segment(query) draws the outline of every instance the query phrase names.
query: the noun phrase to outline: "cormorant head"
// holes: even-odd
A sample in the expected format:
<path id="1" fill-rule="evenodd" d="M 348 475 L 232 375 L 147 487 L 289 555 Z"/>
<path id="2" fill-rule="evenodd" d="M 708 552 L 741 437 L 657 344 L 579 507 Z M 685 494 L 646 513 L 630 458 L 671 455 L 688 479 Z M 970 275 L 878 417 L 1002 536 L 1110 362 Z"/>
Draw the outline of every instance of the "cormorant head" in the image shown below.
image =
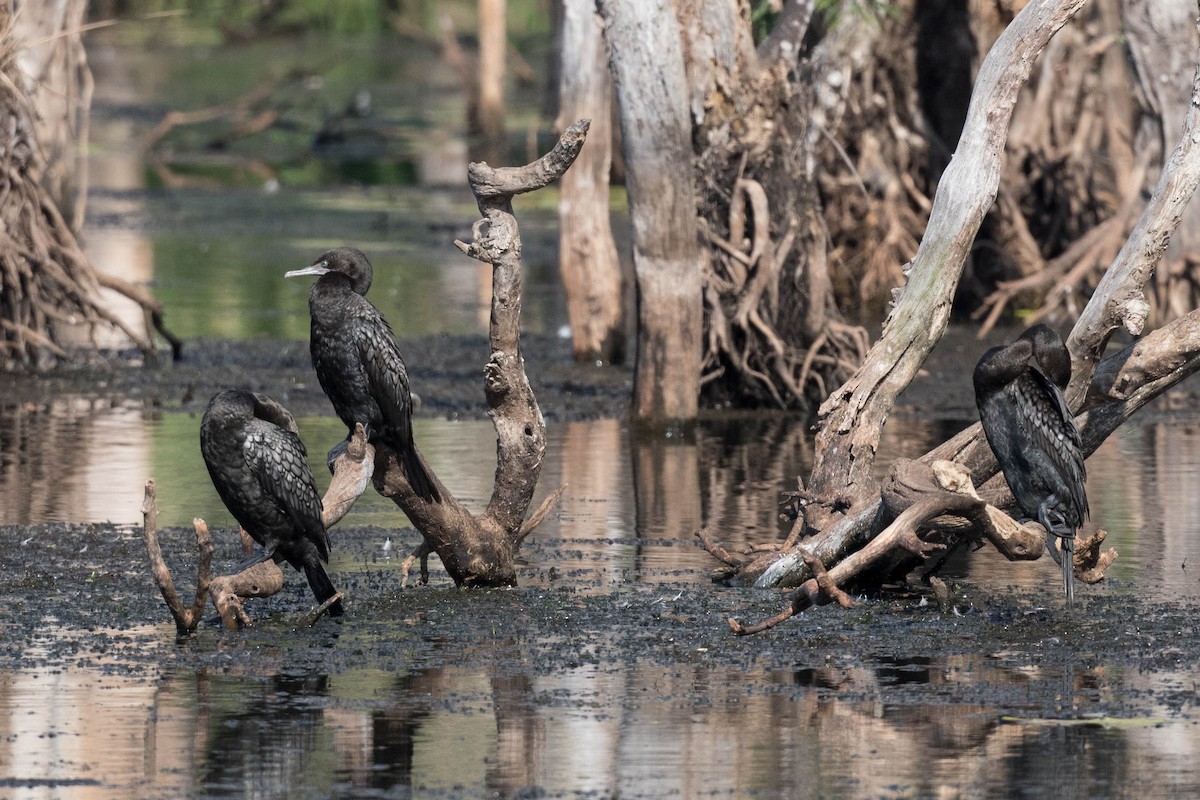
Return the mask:
<path id="1" fill-rule="evenodd" d="M 1052 328 L 1044 324 L 1038 324 L 1021 333 L 1020 339 L 1029 342 L 1032 348 L 1032 355 L 1044 375 L 1061 388 L 1065 389 L 1069 382 L 1071 373 L 1070 355 L 1060 335 Z"/>
<path id="2" fill-rule="evenodd" d="M 240 389 L 225 389 L 214 395 L 209 402 L 204 416 L 219 419 L 225 422 L 242 421 L 257 417 L 298 435 L 298 429 L 294 419 L 287 409 L 268 395 L 255 393 Z"/>
<path id="3" fill-rule="evenodd" d="M 351 289 L 361 295 L 365 295 L 370 287 L 373 275 L 371 266 L 365 255 L 357 248 L 343 247 L 328 251 L 320 256 L 306 268 L 286 272 L 285 277 L 312 275 L 322 276 L 328 273 L 335 273 L 343 275 L 350 281 Z"/>
<path id="4" fill-rule="evenodd" d="M 255 400 L 253 395 L 246 391 L 238 389 L 226 389 L 219 392 L 212 397 L 206 409 L 204 416 L 208 418 L 219 419 L 227 422 L 235 420 L 248 418 L 254 415 Z"/>

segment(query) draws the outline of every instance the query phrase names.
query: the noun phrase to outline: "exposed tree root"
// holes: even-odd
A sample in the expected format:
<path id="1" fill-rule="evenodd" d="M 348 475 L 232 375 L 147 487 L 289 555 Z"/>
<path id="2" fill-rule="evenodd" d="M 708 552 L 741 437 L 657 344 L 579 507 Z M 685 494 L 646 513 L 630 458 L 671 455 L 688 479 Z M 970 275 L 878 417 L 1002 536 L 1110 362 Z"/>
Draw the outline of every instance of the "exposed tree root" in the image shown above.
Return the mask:
<path id="1" fill-rule="evenodd" d="M 86 331 L 94 343 L 97 328 L 111 328 L 120 332 L 150 359 L 156 356 L 153 327 L 162 331 L 162 308 L 146 291 L 95 272 L 83 253 L 68 222 L 45 187 L 47 165 L 36 136 L 36 112 L 22 88 L 24 79 L 14 61 L 18 46 L 12 36 L 12 20 L 5 11 L 0 11 L 0 132 L 0 263 L 0 369 L 44 367 L 69 356 L 64 343 L 64 331 L 78 326 Z M 144 308 L 147 322 L 142 332 L 134 329 L 105 306 L 98 293 L 101 287 L 111 288 Z M 176 354 L 179 340 L 167 334 Z"/>

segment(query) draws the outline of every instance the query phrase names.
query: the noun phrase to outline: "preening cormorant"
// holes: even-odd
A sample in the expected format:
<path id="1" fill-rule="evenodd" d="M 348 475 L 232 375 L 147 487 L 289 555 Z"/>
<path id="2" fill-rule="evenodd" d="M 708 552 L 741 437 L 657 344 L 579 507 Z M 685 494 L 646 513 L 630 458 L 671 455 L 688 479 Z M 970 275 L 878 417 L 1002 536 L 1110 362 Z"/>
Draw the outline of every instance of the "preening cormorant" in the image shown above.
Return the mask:
<path id="1" fill-rule="evenodd" d="M 1027 516 L 1038 520 L 1047 531 L 1047 546 L 1055 560 L 1061 565 L 1067 600 L 1073 599 L 1073 556 L 1075 532 L 1089 512 L 1085 491 L 1085 469 L 1079 434 L 1063 394 L 1071 373 L 1070 356 L 1060 336 L 1050 327 L 1040 323 L 1027 330 L 1013 343 L 988 349 L 975 367 L 973 378 L 982 427 L 1017 503 Z M 1053 540 L 1057 536 L 1063 542 L 1061 559 Z"/>
<path id="2" fill-rule="evenodd" d="M 338 416 L 348 426 L 347 442 L 357 423 L 363 423 L 372 442 L 381 441 L 395 451 L 410 484 L 417 494 L 429 502 L 439 502 L 440 494 L 414 447 L 411 423 L 412 404 L 407 371 L 391 327 L 365 296 L 372 282 L 372 267 L 364 254 L 356 248 L 342 247 L 324 253 L 306 268 L 286 272 L 285 277 L 312 275 L 320 276 L 310 290 L 309 305 L 311 318 L 310 341 L 311 358 L 319 382 Z M 342 444 L 329 453 L 332 462 Z"/>
<path id="3" fill-rule="evenodd" d="M 322 501 L 306 459 L 306 450 L 296 432 L 296 423 L 288 411 L 268 396 L 240 390 L 223 390 L 211 399 L 200 424 L 201 453 L 218 494 L 235 519 L 265 551 L 259 556 L 241 565 L 242 570 L 261 560 L 286 561 L 305 575 L 316 599 L 322 603 L 337 593 L 324 567 L 330 556 L 330 540 L 322 519 Z M 331 616 L 344 613 L 340 599 L 329 608 Z"/>

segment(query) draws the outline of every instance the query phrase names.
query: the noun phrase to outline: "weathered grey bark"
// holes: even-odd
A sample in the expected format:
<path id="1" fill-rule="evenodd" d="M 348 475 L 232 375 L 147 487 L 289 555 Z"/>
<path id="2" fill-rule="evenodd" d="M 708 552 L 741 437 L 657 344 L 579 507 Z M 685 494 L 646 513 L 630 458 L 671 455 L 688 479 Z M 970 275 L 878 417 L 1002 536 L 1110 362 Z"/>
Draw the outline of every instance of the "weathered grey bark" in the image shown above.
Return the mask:
<path id="1" fill-rule="evenodd" d="M 1192 106 L 1178 144 L 1143 215 L 1068 339 L 1075 367 L 1068 393 L 1072 408 L 1088 410 L 1078 419 L 1085 455 L 1092 453 L 1108 436 L 1150 400 L 1200 369 L 1200 310 L 1188 313 L 1096 364 L 1112 332 L 1121 324 L 1141 330 L 1147 306 L 1141 294 L 1180 219 L 1181 209 L 1200 182 L 1200 111 L 1200 63 L 1196 64 Z M 807 553 L 831 564 L 840 560 L 864 538 L 870 536 L 882 503 L 878 500 L 852 510 L 842 521 L 778 560 L 762 560 L 747 577 L 763 586 L 798 585 L 812 577 L 803 557 Z M 921 458 L 923 463 L 949 459 L 969 469 L 972 479 L 990 501 L 1001 507 L 1011 506 L 1011 498 L 998 473 L 994 457 L 977 423 Z"/>
<path id="2" fill-rule="evenodd" d="M 485 393 L 497 435 L 497 465 L 494 488 L 485 512 L 475 516 L 430 473 L 442 499 L 430 504 L 412 490 L 394 453 L 387 447 L 377 446 L 372 480 L 376 490 L 400 506 L 459 586 L 507 586 L 516 584 L 515 554 L 522 540 L 543 517 L 558 495 L 554 493 L 527 521 L 525 517 L 539 478 L 545 449 L 545 423 L 527 378 L 519 342 L 522 281 L 521 239 L 512 207 L 512 196 L 544 187 L 558 178 L 571 166 L 583 145 L 589 123 L 584 119 L 566 130 L 553 150 L 538 161 L 520 168 L 493 168 L 478 162 L 469 165 L 469 180 L 484 218 L 475 223 L 473 244 L 456 243 L 464 252 L 493 266 L 493 290 L 490 331 L 491 356 L 485 368 Z"/>
<path id="3" fill-rule="evenodd" d="M 605 21 L 619 110 L 633 233 L 639 322 L 632 415 L 635 419 L 658 423 L 695 418 L 698 407 L 701 354 L 701 251 L 698 247 L 695 182 L 691 168 L 691 129 L 678 21 L 666 0 L 598 0 L 598 7 Z"/>
<path id="4" fill-rule="evenodd" d="M 1171 247 L 1174 232 L 1186 232 L 1180 225 L 1183 220 L 1200 220 L 1200 206 L 1189 204 L 1200 181 L 1200 115 L 1197 104 L 1200 93 L 1200 68 L 1194 67 L 1189 99 L 1185 102 L 1186 116 L 1176 124 L 1169 115 L 1163 117 L 1163 129 L 1174 125 L 1174 149 L 1163 170 L 1149 202 L 1136 226 L 1094 292 L 1068 340 L 1073 366 L 1072 378 L 1067 394 L 1071 408 L 1078 408 L 1091 381 L 1094 369 L 1112 334 L 1122 326 L 1133 335 L 1140 335 L 1152 308 L 1144 290 L 1154 276 L 1164 255 L 1178 249 Z M 1188 0 L 1193 15 L 1185 29 L 1191 33 L 1182 37 L 1186 42 L 1200 41 L 1200 29 L 1196 24 L 1197 3 Z M 1155 74 L 1145 78 L 1166 93 L 1173 94 L 1174 76 Z M 1173 110 L 1179 104 L 1160 100 L 1163 105 Z M 1165 3 L 1157 10 L 1165 12 L 1172 3 Z M 1192 47 L 1188 52 L 1194 54 L 1198 48 Z"/>
<path id="5" fill-rule="evenodd" d="M 609 211 L 609 175 L 612 157 L 612 86 L 601 21 L 595 11 L 595 0 L 565 0 L 563 10 L 559 129 L 582 117 L 592 120 L 588 142 L 573 167 L 562 177 L 559 207 L 559 265 L 567 298 L 567 307 L 575 360 L 584 362 L 622 363 L 625 352 L 622 268 L 612 234 Z"/>
<path id="6" fill-rule="evenodd" d="M 88 181 L 87 149 L 93 81 L 82 39 L 88 4 L 85 0 L 14 0 L 13 36 L 25 44 L 15 55 L 38 111 L 35 122 L 37 139 L 46 163 L 41 183 L 77 233 L 83 225 Z"/>
<path id="7" fill-rule="evenodd" d="M 1122 17 L 1129 56 L 1135 71 L 1141 100 L 1145 108 L 1135 140 L 1135 150 L 1153 155 L 1152 164 L 1162 164 L 1176 143 L 1190 109 L 1192 64 L 1194 55 L 1200 47 L 1200 36 L 1195 25 L 1198 10 L 1196 0 L 1125 0 Z M 1165 318 L 1177 316 L 1193 308 L 1200 293 L 1196 284 L 1199 275 L 1194 267 L 1200 247 L 1200 204 L 1186 210 L 1165 254 L 1166 268 L 1156 271 L 1152 301 L 1158 314 Z M 1158 177 L 1152 170 L 1150 182 Z"/>
<path id="8" fill-rule="evenodd" d="M 998 39 L 980 70 L 961 140 L 939 184 L 925 235 L 907 272 L 908 282 L 885 324 L 884 333 L 853 378 L 837 390 L 821 405 L 814 464 L 808 491 L 832 506 L 853 508 L 869 502 L 877 491 L 871 473 L 882 427 L 899 393 L 907 386 L 945 330 L 961 270 L 983 218 L 996 196 L 1007 127 L 1016 98 L 1041 49 L 1083 4 L 1084 0 L 1031 0 Z M 833 517 L 818 522 L 821 529 L 836 521 Z"/>

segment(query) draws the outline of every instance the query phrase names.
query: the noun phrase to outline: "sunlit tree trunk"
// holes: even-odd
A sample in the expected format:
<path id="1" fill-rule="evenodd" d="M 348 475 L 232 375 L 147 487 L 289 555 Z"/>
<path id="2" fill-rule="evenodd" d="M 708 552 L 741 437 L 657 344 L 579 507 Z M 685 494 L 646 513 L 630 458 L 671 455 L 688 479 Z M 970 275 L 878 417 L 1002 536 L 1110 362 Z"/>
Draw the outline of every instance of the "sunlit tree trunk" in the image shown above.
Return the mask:
<path id="1" fill-rule="evenodd" d="M 612 89 L 600 19 L 595 12 L 595 0 L 564 0 L 563 15 L 559 129 L 582 117 L 592 119 L 588 141 L 572 169 L 562 179 L 559 209 L 560 234 L 559 263 L 567 297 L 568 319 L 571 327 L 574 356 L 577 361 L 623 362 L 625 348 L 621 266 L 612 235 L 609 214 L 609 175 L 612 153 L 611 105 Z"/>
<path id="2" fill-rule="evenodd" d="M 506 0 L 479 0 L 479 27 L 480 49 L 479 72 L 479 121 L 484 155 L 495 162 L 503 162 L 503 144 L 505 135 L 504 86 L 507 39 L 506 32 Z"/>
<path id="3" fill-rule="evenodd" d="M 632 221 L 639 321 L 632 416 L 639 420 L 657 422 L 693 419 L 697 413 L 701 357 L 701 252 L 697 242 L 696 191 L 692 168 L 691 127 L 679 24 L 666 0 L 598 0 L 598 6 L 607 26 L 611 69 L 615 80 Z"/>
<path id="4" fill-rule="evenodd" d="M 71 226 L 48 189 L 66 187 L 71 170 L 61 171 L 61 180 L 54 179 L 38 138 L 45 133 L 54 142 L 74 142 L 72 134 L 61 134 L 77 109 L 69 107 L 54 125 L 44 118 L 39 122 L 35 94 L 53 88 L 35 84 L 37 76 L 29 73 L 39 59 L 23 64 L 46 38 L 68 40 L 73 32 L 53 28 L 80 19 L 78 2 L 14 4 L 9 0 L 0 0 L 0 369 L 42 367 L 70 355 L 61 344 L 66 327 L 77 326 L 93 333 L 97 326 L 118 328 L 149 357 L 156 353 L 151 332 L 138 333 L 100 302 L 99 289 L 110 288 L 142 305 L 148 318 L 162 333 L 162 307 L 142 288 L 93 270 L 76 241 Z M 32 43 L 17 39 L 15 21 L 25 17 L 25 30 L 34 31 Z M 75 152 L 67 146 L 58 153 L 60 160 Z"/>
<path id="5" fill-rule="evenodd" d="M 13 37 L 24 44 L 16 53 L 16 59 L 27 82 L 38 111 L 35 121 L 36 136 L 46 162 L 41 182 L 67 218 L 73 230 L 79 231 L 83 222 L 88 176 L 86 154 L 90 106 L 93 82 L 82 41 L 82 30 L 88 5 L 87 0 L 14 0 L 13 5 Z"/>

